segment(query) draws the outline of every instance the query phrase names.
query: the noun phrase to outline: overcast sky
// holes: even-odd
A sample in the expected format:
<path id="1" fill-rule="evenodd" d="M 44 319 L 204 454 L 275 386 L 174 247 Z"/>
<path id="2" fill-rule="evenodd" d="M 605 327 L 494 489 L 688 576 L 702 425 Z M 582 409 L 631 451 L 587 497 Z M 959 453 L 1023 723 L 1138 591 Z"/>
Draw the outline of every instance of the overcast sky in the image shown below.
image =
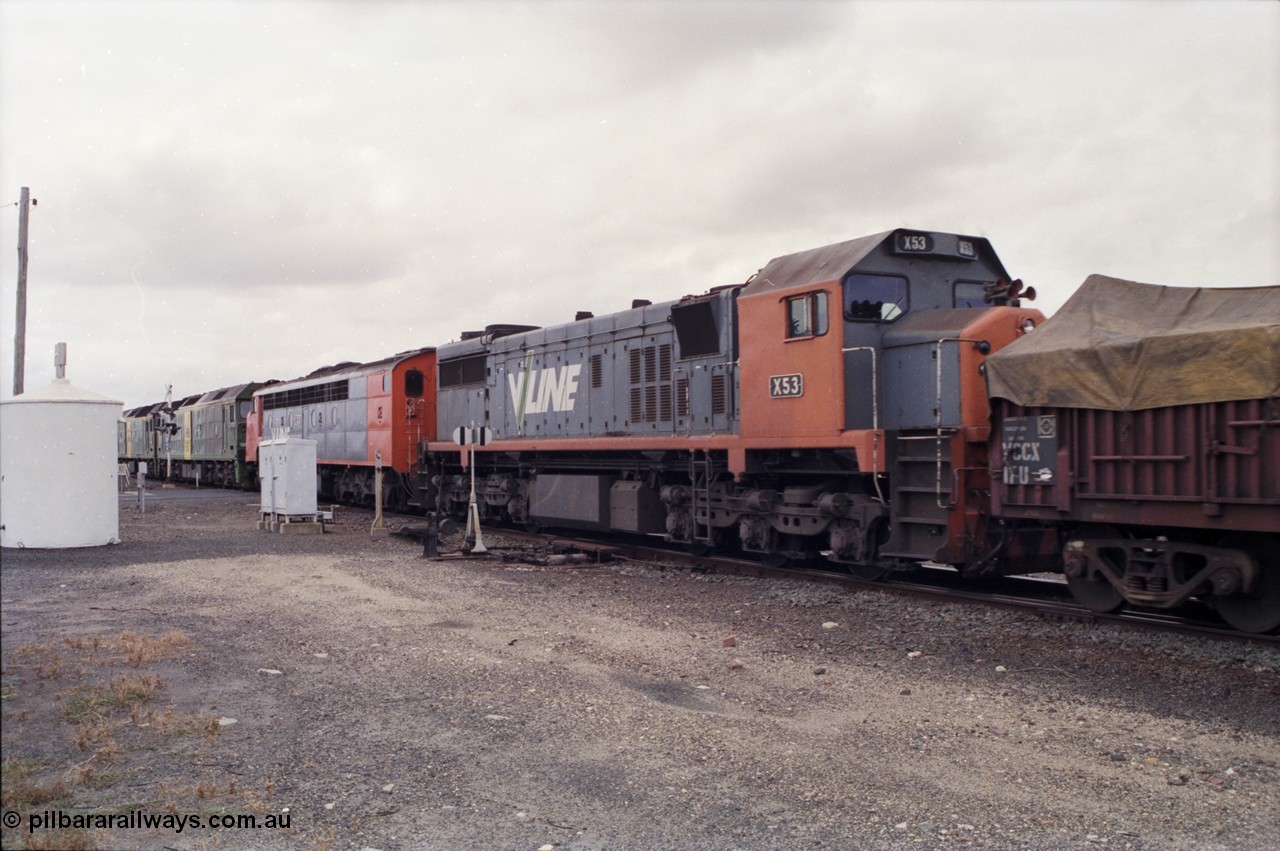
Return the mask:
<path id="1" fill-rule="evenodd" d="M 546 325 L 571 320 L 575 311 L 614 312 L 639 297 L 660 301 L 744 280 L 773 257 L 902 226 L 988 236 L 1010 272 L 1041 292 L 1037 306 L 1050 313 L 1092 272 L 1172 285 L 1280 285 L 1280 2 L 711 2 L 329 2 L 0 0 L 0 203 L 16 202 L 24 185 L 40 203 L 31 211 L 26 390 L 52 381 L 53 343 L 68 341 L 70 381 L 133 406 L 237 383 L 297 376 L 339 360 L 365 361 L 458 338 L 459 332 L 502 321 Z M 18 206 L 0 208 L 0 397 L 12 396 Z"/>

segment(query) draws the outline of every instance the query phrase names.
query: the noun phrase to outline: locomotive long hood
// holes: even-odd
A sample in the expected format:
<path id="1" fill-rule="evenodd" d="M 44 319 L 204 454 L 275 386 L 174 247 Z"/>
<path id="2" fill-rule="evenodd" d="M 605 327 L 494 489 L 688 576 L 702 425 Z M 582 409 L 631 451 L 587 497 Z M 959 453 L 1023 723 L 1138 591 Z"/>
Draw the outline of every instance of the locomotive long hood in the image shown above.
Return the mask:
<path id="1" fill-rule="evenodd" d="M 1177 405 L 1275 397 L 1280 394 L 1280 286 L 1228 289 L 1166 287 L 1092 274 L 1056 314 L 1036 330 L 986 359 L 988 394 L 1022 405 L 1130 411 Z"/>

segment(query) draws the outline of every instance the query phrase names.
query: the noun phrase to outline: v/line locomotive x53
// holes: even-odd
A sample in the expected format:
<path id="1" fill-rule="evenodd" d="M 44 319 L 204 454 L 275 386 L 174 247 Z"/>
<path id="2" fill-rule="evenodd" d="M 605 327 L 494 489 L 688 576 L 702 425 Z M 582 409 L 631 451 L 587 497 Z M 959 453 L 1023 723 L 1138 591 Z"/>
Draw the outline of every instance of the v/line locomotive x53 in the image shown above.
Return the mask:
<path id="1" fill-rule="evenodd" d="M 1261 632 L 1280 628 L 1280 510 L 1277 407 L 1280 288 L 1262 288 L 1250 309 L 1215 312 L 1219 345 L 1262 317 L 1263 337 L 1237 340 L 1233 351 L 1261 351 L 1258 380 L 1229 391 L 1244 405 L 1210 421 L 1193 417 L 1174 427 L 1188 446 L 1216 446 L 1217 468 L 1242 485 L 1229 492 L 1149 476 L 1102 498 L 1145 502 L 1146 512 L 1088 511 L 1097 494 L 1079 473 L 1054 480 L 1053 508 L 1027 495 L 1046 482 L 1009 480 L 1010 470 L 1031 469 L 1016 436 L 1032 416 L 1062 416 L 1064 440 L 1053 449 L 1053 466 L 1075 470 L 1089 450 L 1075 419 L 1033 407 L 1018 417 L 1011 401 L 995 398 L 1003 433 L 993 435 L 986 372 L 988 357 L 1006 358 L 1014 374 L 1027 362 L 1012 356 L 1042 333 L 1043 315 L 1021 303 L 1032 294 L 1010 278 L 986 239 L 901 229 L 774 259 L 743 284 L 541 330 L 498 325 L 437 349 L 439 434 L 475 424 L 493 429 L 499 440 L 476 451 L 480 508 L 487 522 L 657 535 L 701 549 L 733 548 L 774 562 L 823 559 L 869 577 L 928 561 L 954 566 L 967 577 L 1064 570 L 1080 600 L 1099 610 L 1128 603 L 1169 608 L 1196 596 L 1211 600 L 1239 628 Z M 419 504 L 461 516 L 470 492 L 465 455 L 449 442 L 423 444 Z M 1105 294 L 1067 313 L 1093 322 L 1108 310 Z M 1081 337 L 1063 344 L 1089 363 L 1100 341 Z M 1221 399 L 1180 399 L 1176 389 L 1158 405 L 1219 404 Z M 1169 508 L 1189 501 L 1203 503 L 1195 523 Z M 1101 403 L 1085 397 L 1068 404 L 1106 419 Z M 1037 372 L 1050 391 L 1042 405 L 1055 403 L 1053 368 Z M 1098 381 L 1107 365 L 1063 384 Z M 1183 462 L 1204 467 L 1203 453 L 1187 450 Z M 1180 364 L 1186 357 L 1165 346 L 1162 357 Z M 1161 315 L 1154 323 L 1193 321 Z"/>
<path id="2" fill-rule="evenodd" d="M 733 547 L 774 561 L 817 556 L 866 572 L 923 560 L 990 567 L 988 417 L 982 362 L 1044 319 L 1038 311 L 1025 308 L 988 240 L 951 234 L 896 230 L 775 259 L 744 284 L 551 328 L 509 333 L 499 329 L 438 348 L 440 433 L 473 423 L 491 427 L 500 439 L 476 456 L 489 521 L 654 534 L 697 547 Z M 455 447 L 432 442 L 423 455 L 429 501 L 456 513 L 469 495 Z"/>

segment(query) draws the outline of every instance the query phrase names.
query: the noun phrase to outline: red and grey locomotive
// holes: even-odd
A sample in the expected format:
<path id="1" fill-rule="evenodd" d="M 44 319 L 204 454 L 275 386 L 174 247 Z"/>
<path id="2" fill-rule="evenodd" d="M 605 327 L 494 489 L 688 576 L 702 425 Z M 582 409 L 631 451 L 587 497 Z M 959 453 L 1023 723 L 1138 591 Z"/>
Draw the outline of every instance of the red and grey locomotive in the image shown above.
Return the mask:
<path id="1" fill-rule="evenodd" d="M 499 438 L 476 454 L 482 503 L 490 520 L 658 535 L 696 547 L 733 547 L 774 561 L 820 557 L 864 572 L 927 559 L 962 566 L 983 562 L 989 551 L 987 450 L 989 423 L 981 366 L 988 355 L 1015 340 L 1044 318 L 1024 306 L 987 239 L 951 234 L 897 230 L 774 259 L 745 283 L 661 304 L 639 304 L 622 313 L 512 334 L 490 333 L 438 348 L 440 434 L 468 425 L 488 426 Z M 454 512 L 469 494 L 456 447 L 435 442 L 425 448 L 423 467 L 438 483 L 436 502 Z"/>

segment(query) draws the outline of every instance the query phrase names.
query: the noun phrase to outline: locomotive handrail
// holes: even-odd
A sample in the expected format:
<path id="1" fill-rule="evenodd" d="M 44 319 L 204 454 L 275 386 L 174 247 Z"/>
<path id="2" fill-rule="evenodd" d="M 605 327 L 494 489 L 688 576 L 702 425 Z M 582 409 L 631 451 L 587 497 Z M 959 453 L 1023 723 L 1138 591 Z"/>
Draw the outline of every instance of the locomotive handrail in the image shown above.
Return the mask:
<path id="1" fill-rule="evenodd" d="M 873 431 L 872 452 L 872 480 L 876 491 L 877 499 L 883 506 L 887 504 L 880 486 L 879 477 L 880 464 L 878 454 L 881 437 L 879 426 L 878 381 L 878 365 L 877 348 L 869 346 L 842 347 L 842 354 L 857 351 L 865 351 L 870 352 L 872 361 L 872 388 L 872 427 Z"/>
<path id="2" fill-rule="evenodd" d="M 936 467 L 935 490 L 936 503 L 939 508 L 948 511 L 953 507 L 950 498 L 944 503 L 942 492 L 942 450 L 943 436 L 942 413 L 942 363 L 941 348 L 943 343 L 952 342 L 965 342 L 974 344 L 978 346 L 989 345 L 988 341 L 978 339 L 958 338 L 941 338 L 935 343 L 934 358 L 936 365 L 935 392 L 936 438 L 937 442 L 936 451 Z"/>
<path id="3" fill-rule="evenodd" d="M 942 494 L 942 474 L 943 458 L 942 453 L 943 437 L 942 414 L 942 364 L 941 347 L 944 342 L 954 341 L 959 342 L 959 338 L 944 338 L 937 341 L 934 352 L 934 358 L 936 365 L 935 390 L 936 441 L 935 445 L 936 461 L 935 484 L 935 501 L 937 506 L 945 511 L 951 511 L 952 504 L 949 492 L 948 499 L 944 502 Z"/>

